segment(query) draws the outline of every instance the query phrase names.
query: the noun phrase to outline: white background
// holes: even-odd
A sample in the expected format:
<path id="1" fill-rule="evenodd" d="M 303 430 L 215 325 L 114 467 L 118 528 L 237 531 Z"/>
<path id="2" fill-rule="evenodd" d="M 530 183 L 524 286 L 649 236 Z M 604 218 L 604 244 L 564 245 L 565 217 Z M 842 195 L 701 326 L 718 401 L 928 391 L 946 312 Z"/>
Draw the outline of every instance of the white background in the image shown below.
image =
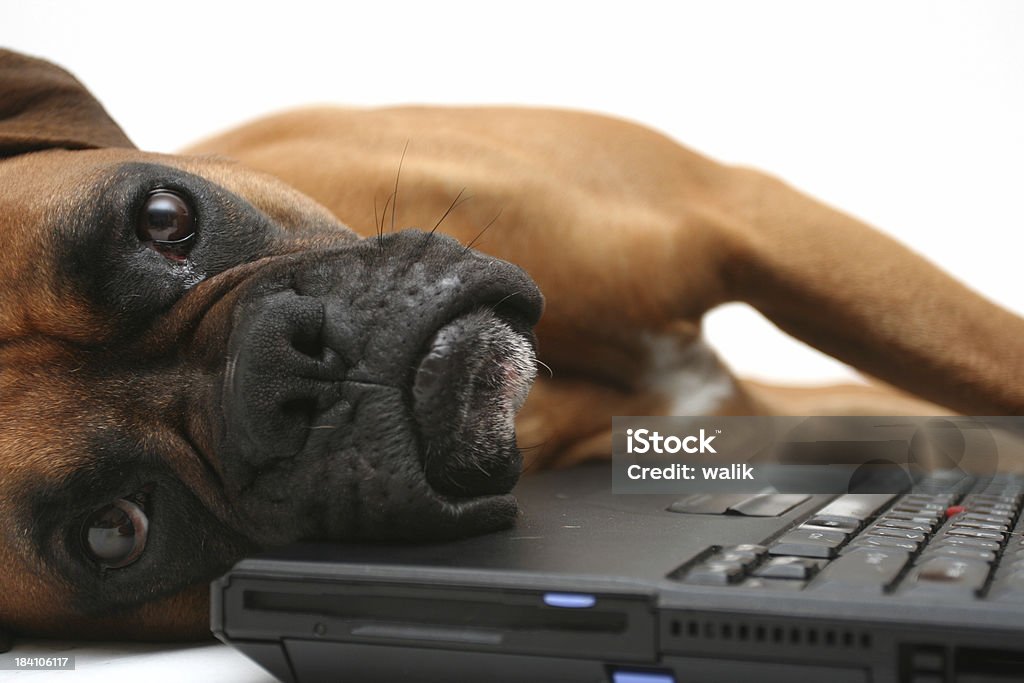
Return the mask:
<path id="1" fill-rule="evenodd" d="M 763 168 L 893 234 L 990 297 L 1019 312 L 1024 310 L 1019 271 L 1024 215 L 1021 166 L 1024 159 L 1024 2 L 765 2 L 530 2 L 277 2 L 272 4 L 203 2 L 55 2 L 0 0 L 0 44 L 58 61 L 81 77 L 140 147 L 163 152 L 263 112 L 319 101 L 365 105 L 412 102 L 541 104 L 598 110 L 642 121 L 715 158 Z M 787 339 L 750 310 L 731 305 L 708 317 L 707 336 L 740 373 L 780 381 L 826 381 L 849 376 L 849 370 Z"/>
<path id="2" fill-rule="evenodd" d="M 139 146 L 167 152 L 201 136 L 268 111 L 317 101 L 367 105 L 405 102 L 542 104 L 598 110 L 642 121 L 717 159 L 761 167 L 897 236 L 979 290 L 1018 312 L 1024 311 L 1019 262 L 1024 230 L 1024 127 L 1024 2 L 861 1 L 854 3 L 757 1 L 655 2 L 447 2 L 276 2 L 272 4 L 176 1 L 61 2 L 0 0 L 0 44 L 54 60 L 72 69 L 99 97 Z M 781 381 L 827 381 L 850 376 L 847 369 L 789 340 L 749 310 L 730 306 L 708 317 L 707 336 L 740 373 Z M 253 667 L 228 649 L 170 651 L 138 663 L 131 646 L 120 646 L 112 662 L 106 649 L 81 654 L 77 674 L 27 674 L 17 680 L 113 680 L 144 669 L 146 680 L 256 680 Z M 43 645 L 22 643 L 24 653 L 40 654 Z"/>

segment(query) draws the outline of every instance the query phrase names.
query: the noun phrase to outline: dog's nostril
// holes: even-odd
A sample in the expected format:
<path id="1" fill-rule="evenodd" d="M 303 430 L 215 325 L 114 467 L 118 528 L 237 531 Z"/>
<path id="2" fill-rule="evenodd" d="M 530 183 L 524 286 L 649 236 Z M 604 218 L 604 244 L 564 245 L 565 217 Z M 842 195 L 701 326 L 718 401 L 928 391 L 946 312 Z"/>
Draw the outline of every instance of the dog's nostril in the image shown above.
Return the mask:
<path id="1" fill-rule="evenodd" d="M 316 399 L 312 397 L 302 397 L 300 398 L 294 398 L 283 402 L 280 407 L 280 412 L 286 419 L 290 420 L 299 421 L 306 424 L 311 424 L 316 416 L 318 409 L 318 404 Z"/>
<path id="2" fill-rule="evenodd" d="M 322 331 L 322 324 L 315 325 L 300 325 L 293 329 L 290 342 L 292 347 L 301 354 L 317 360 L 322 359 L 324 352 L 324 347 Z"/>

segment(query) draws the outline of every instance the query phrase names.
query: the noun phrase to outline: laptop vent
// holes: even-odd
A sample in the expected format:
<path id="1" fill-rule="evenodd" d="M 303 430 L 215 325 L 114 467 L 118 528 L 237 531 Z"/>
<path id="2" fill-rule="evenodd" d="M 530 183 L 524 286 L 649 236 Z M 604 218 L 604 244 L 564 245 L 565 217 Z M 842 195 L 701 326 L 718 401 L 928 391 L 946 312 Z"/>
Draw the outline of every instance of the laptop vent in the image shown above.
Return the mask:
<path id="1" fill-rule="evenodd" d="M 681 644 L 685 641 L 718 642 L 734 642 L 775 647 L 786 646 L 824 648 L 838 650 L 868 650 L 872 648 L 872 638 L 870 633 L 861 630 L 823 625 L 764 623 L 754 621 L 716 617 L 696 617 L 686 619 L 676 618 L 669 621 L 668 635 L 675 644 Z"/>

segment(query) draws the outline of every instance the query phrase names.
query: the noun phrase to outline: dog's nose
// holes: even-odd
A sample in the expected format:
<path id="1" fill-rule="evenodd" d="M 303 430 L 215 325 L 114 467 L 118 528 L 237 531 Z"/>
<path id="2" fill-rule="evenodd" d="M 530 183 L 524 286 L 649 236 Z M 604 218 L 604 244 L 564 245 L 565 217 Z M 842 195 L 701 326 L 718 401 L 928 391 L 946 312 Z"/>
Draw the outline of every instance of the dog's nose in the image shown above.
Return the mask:
<path id="1" fill-rule="evenodd" d="M 229 362 L 225 387 L 229 418 L 234 424 L 233 436 L 243 441 L 239 445 L 249 466 L 260 467 L 271 461 L 297 457 L 307 442 L 311 430 L 330 422 L 330 412 L 344 409 L 340 382 L 346 377 L 349 367 L 339 353 L 324 343 L 323 334 L 325 318 L 323 301 L 314 297 L 302 296 L 291 289 L 265 296 L 234 332 L 245 339 Z"/>
<path id="2" fill-rule="evenodd" d="M 236 306 L 223 399 L 225 430 L 222 469 L 229 488 L 249 497 L 250 507 L 272 506 L 280 523 L 299 524 L 305 536 L 352 537 L 404 537 L 427 526 L 419 535 L 453 535 L 453 528 L 481 522 L 459 521 L 454 502 L 507 493 L 519 477 L 520 457 L 515 443 L 514 418 L 534 378 L 532 327 L 538 320 L 543 302 L 536 287 L 518 267 L 469 251 L 452 240 L 410 231 L 372 240 L 333 253 L 306 255 L 284 269 L 268 272 Z M 319 526 L 299 521 L 319 517 Z"/>

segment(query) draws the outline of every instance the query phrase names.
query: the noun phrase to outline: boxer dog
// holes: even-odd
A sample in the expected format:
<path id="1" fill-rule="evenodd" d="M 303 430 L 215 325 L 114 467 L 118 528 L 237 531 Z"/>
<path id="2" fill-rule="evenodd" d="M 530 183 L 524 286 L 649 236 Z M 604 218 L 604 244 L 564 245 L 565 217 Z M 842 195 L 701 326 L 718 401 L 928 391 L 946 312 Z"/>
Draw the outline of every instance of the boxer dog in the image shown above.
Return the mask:
<path id="1" fill-rule="evenodd" d="M 524 463 L 564 464 L 610 453 L 610 415 L 679 413 L 920 413 L 942 407 L 975 414 L 1018 414 L 1024 407 L 1024 324 L 881 234 L 759 172 L 720 165 L 638 125 L 589 114 L 533 109 L 468 108 L 316 109 L 267 118 L 173 156 L 140 152 L 76 79 L 53 64 L 0 51 L 0 567 L 0 628 L 12 633 L 121 638 L 191 638 L 207 634 L 207 582 L 248 552 L 301 539 L 444 539 L 512 524 L 517 508 L 509 493 Z M 727 301 L 746 301 L 795 336 L 897 388 L 774 389 L 735 379 L 699 337 L 702 314 Z"/>

